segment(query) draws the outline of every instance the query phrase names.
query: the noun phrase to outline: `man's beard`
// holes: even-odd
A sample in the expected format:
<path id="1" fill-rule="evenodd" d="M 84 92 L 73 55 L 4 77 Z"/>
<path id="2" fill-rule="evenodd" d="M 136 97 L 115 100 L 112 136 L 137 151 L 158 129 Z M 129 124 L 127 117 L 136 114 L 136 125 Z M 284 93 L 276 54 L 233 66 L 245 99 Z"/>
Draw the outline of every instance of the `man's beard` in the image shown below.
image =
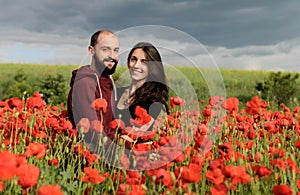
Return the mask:
<path id="1" fill-rule="evenodd" d="M 96 68 L 100 75 L 104 75 L 105 76 L 113 74 L 115 72 L 118 62 L 118 61 L 112 58 L 106 58 L 102 61 L 99 59 L 97 55 L 95 55 L 94 58 L 96 66 Z M 104 63 L 109 61 L 113 61 L 114 62 L 114 66 L 110 69 L 111 68 L 106 67 Z"/>

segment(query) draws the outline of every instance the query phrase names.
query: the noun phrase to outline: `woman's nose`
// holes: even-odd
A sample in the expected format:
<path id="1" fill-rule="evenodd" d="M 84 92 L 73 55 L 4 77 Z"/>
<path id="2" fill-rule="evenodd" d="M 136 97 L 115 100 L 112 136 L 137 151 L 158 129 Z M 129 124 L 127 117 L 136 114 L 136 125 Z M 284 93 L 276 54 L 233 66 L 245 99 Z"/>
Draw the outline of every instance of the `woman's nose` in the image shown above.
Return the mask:
<path id="1" fill-rule="evenodd" d="M 141 60 L 137 60 L 136 64 L 133 66 L 135 66 L 139 67 L 142 63 Z"/>

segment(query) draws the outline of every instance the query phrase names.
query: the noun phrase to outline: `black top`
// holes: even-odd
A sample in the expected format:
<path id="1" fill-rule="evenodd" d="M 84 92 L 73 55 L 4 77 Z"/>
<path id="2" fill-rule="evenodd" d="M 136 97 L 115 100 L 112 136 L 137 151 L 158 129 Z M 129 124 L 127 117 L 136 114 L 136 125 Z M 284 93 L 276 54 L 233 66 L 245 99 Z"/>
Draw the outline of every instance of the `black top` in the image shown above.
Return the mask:
<path id="1" fill-rule="evenodd" d="M 115 110 L 115 118 L 119 118 L 124 122 L 126 126 L 131 126 L 130 123 L 130 118 L 134 119 L 136 118 L 135 113 L 135 109 L 137 105 L 145 109 L 150 116 L 155 120 L 158 116 L 160 114 L 161 110 L 165 111 L 163 104 L 160 102 L 155 102 L 152 100 L 144 100 L 144 101 L 139 103 L 139 104 L 134 105 L 130 105 L 127 109 L 123 109 L 123 110 L 117 108 L 117 104 L 119 103 L 116 103 Z M 119 100 L 124 92 L 128 87 L 120 87 L 122 88 L 117 88 L 117 94 L 118 100 Z M 148 129 L 151 130 L 151 129 L 152 128 Z"/>

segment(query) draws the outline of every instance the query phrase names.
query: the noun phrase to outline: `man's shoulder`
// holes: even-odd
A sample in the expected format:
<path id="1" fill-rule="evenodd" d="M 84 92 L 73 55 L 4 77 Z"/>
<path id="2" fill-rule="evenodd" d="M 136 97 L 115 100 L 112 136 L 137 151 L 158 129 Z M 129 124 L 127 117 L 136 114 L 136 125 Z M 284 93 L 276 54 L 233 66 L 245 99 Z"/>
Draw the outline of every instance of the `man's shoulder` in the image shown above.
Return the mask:
<path id="1" fill-rule="evenodd" d="M 86 84 L 92 84 L 97 83 L 96 78 L 95 78 L 91 75 L 87 75 L 75 81 L 75 83 Z"/>
<path id="2" fill-rule="evenodd" d="M 84 65 L 86 66 L 81 66 L 81 67 L 73 71 L 76 74 L 73 74 L 74 79 L 75 83 L 93 83 L 97 81 L 97 76 L 96 76 L 94 71 L 90 69 L 90 65 Z"/>

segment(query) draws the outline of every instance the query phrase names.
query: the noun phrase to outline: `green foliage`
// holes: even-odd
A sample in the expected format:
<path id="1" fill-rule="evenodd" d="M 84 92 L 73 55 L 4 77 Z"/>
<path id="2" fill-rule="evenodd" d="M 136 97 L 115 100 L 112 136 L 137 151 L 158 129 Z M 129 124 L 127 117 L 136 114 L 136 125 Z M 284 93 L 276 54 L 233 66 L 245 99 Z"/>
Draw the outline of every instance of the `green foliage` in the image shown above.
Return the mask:
<path id="1" fill-rule="evenodd" d="M 295 99 L 295 95 L 297 90 L 297 85 L 296 80 L 298 79 L 299 75 L 298 73 L 286 73 L 284 74 L 280 72 L 271 72 L 268 78 L 265 78 L 263 82 L 257 82 L 256 85 L 255 89 L 259 92 L 262 98 L 267 100 L 271 102 L 269 103 L 277 104 L 278 106 L 282 103 L 288 105 Z"/>
<path id="2" fill-rule="evenodd" d="M 5 83 L 4 87 L 3 98 L 6 99 L 10 98 L 15 97 L 23 98 L 26 94 L 32 94 L 33 88 L 33 87 L 26 82 L 27 78 L 27 77 L 23 70 L 21 69 L 19 69 L 13 77 L 13 80 L 9 80 L 9 81 Z"/>
<path id="3" fill-rule="evenodd" d="M 23 64 L 0 64 L 0 72 L 1 76 L 0 83 L 0 99 L 3 100 L 13 97 L 23 97 L 25 91 L 27 96 L 32 95 L 34 91 L 44 91 L 44 87 L 40 83 L 41 78 L 45 78 L 51 75 L 61 74 L 67 82 L 65 92 L 69 92 L 69 87 L 68 83 L 72 77 L 71 71 L 79 67 L 75 65 L 67 65 Z M 251 100 L 257 93 L 256 86 L 258 81 L 262 81 L 269 76 L 271 72 L 267 71 L 254 71 L 244 70 L 224 69 L 220 69 L 220 73 L 225 85 L 226 97 L 237 97 L 242 105 Z M 181 88 L 179 80 L 178 73 L 182 73 L 189 81 L 194 89 L 197 96 L 198 100 L 202 99 L 207 100 L 210 96 L 210 89 L 203 75 L 211 75 L 210 71 L 215 72 L 214 70 L 206 69 L 207 68 L 201 69 L 201 73 L 196 69 L 192 67 L 184 67 L 176 66 L 176 68 L 172 67 L 166 67 L 165 70 L 166 73 L 168 86 L 176 85 L 174 87 Z M 127 71 L 127 66 L 118 66 L 113 77 L 117 82 L 122 78 L 122 74 Z M 290 106 L 292 107 L 300 104 L 295 100 L 300 98 L 300 90 L 297 89 L 292 101 L 290 101 Z M 271 106 L 277 107 L 277 103 L 274 102 L 270 102 Z M 262 98 L 269 101 L 273 96 L 269 94 L 268 98 Z M 296 85 L 300 87 L 300 80 L 298 77 Z M 62 98 L 63 101 L 58 103 L 64 103 L 67 100 Z M 171 91 L 170 96 L 177 94 Z M 49 97 L 54 97 L 54 95 L 50 95 Z M 51 102 L 50 99 L 46 102 Z M 259 93 L 263 94 L 260 90 Z M 58 87 L 57 90 L 61 90 Z"/>
<path id="4" fill-rule="evenodd" d="M 67 86 L 66 79 L 59 73 L 55 75 L 48 75 L 43 79 L 39 82 L 40 93 L 43 94 L 43 99 L 49 104 L 57 105 L 63 103 L 65 103 L 67 98 Z"/>

